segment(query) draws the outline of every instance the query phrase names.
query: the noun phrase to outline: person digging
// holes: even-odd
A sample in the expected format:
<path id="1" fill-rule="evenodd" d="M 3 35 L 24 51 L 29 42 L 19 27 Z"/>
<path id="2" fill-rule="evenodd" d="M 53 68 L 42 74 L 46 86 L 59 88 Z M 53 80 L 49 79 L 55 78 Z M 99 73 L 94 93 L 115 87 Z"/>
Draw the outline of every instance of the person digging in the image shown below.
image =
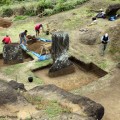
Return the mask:
<path id="1" fill-rule="evenodd" d="M 37 24 L 35 27 L 36 36 L 39 36 L 40 32 L 41 27 L 43 32 L 44 32 L 43 25 L 41 24 Z"/>
<path id="2" fill-rule="evenodd" d="M 26 39 L 27 33 L 28 31 L 26 29 L 25 31 L 20 33 L 19 36 L 20 40 L 20 44 L 22 44 L 24 42 L 25 47 L 27 44 L 27 39 L 26 41 L 27 37 Z"/>

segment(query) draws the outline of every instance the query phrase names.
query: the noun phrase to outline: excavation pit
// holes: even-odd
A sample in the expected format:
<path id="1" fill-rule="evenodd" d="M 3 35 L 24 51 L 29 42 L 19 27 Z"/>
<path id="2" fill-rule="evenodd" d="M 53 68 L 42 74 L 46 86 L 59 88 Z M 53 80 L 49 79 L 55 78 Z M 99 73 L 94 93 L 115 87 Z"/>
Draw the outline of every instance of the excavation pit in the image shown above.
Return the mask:
<path id="1" fill-rule="evenodd" d="M 100 78 L 106 75 L 108 73 L 97 66 L 93 63 L 91 63 L 87 64 L 81 61 L 80 61 L 73 57 L 70 57 L 72 58 L 68 58 L 74 63 L 75 68 L 75 72 L 73 73 L 62 76 L 57 77 L 53 78 L 50 78 L 48 75 L 49 68 L 52 66 L 50 64 L 46 66 L 32 70 L 32 71 L 35 75 L 36 76 L 43 80 L 45 84 L 53 84 L 63 89 L 68 90 L 73 90 L 79 88 L 92 82 L 99 79 Z"/>
<path id="2" fill-rule="evenodd" d="M 26 47 L 31 51 L 33 51 L 39 54 L 43 54 L 41 55 L 46 54 L 46 50 L 50 52 L 51 47 L 51 43 L 50 42 L 46 42 L 35 40 L 31 40 L 27 41 L 28 46 Z"/>
<path id="3" fill-rule="evenodd" d="M 33 58 L 24 51 L 22 50 L 24 61 L 24 62 L 28 62 L 33 60 Z M 0 67 L 8 66 L 12 64 L 4 64 L 3 55 L 1 52 L 0 57 Z"/>

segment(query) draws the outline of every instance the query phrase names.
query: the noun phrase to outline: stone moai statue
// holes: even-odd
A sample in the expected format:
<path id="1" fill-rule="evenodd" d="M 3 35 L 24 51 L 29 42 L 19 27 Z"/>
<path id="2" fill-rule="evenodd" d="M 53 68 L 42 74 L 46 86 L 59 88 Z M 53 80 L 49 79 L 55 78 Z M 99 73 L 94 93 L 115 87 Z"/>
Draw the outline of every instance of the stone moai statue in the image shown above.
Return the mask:
<path id="1" fill-rule="evenodd" d="M 56 32 L 52 34 L 52 40 L 51 55 L 53 60 L 53 64 L 49 70 L 49 76 L 52 77 L 56 77 L 62 75 L 68 74 L 74 72 L 75 70 L 73 63 L 70 61 L 69 61 L 68 57 L 69 59 L 68 52 L 67 54 L 69 47 L 69 38 L 68 34 L 62 31 L 58 31 L 60 32 Z"/>
<path id="2" fill-rule="evenodd" d="M 22 50 L 19 44 L 17 43 L 12 43 L 10 44 L 5 44 L 5 46 L 3 48 L 3 54 L 4 64 L 13 64 L 22 63 L 24 61 L 23 58 Z"/>

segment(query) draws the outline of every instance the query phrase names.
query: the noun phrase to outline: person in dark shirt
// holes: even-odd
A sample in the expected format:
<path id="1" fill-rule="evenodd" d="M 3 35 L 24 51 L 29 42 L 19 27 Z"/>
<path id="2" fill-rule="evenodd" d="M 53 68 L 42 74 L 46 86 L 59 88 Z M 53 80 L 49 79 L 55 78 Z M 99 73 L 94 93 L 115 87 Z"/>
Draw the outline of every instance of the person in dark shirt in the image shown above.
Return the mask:
<path id="1" fill-rule="evenodd" d="M 101 37 L 102 49 L 102 54 L 103 56 L 106 49 L 107 45 L 109 41 L 109 38 L 108 33 L 104 33 L 106 34 Z"/>
<path id="2" fill-rule="evenodd" d="M 2 42 L 5 44 L 10 44 L 11 43 L 11 39 L 7 34 L 6 37 L 3 38 Z"/>
<path id="3" fill-rule="evenodd" d="M 27 45 L 27 43 L 26 36 L 28 31 L 26 29 L 25 31 L 20 33 L 19 36 L 20 40 L 20 44 L 22 44 L 23 41 L 25 46 Z"/>

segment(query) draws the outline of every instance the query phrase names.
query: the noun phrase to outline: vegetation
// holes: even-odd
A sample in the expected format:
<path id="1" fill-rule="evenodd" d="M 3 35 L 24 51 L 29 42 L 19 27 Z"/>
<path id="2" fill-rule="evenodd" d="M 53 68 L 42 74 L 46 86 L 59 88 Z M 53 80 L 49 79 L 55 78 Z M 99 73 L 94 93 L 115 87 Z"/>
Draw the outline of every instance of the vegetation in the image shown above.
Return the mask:
<path id="1" fill-rule="evenodd" d="M 21 14 L 21 11 L 24 9 L 20 9 L 24 7 L 25 8 L 25 12 L 22 12 L 22 15 L 34 16 L 37 15 L 41 14 L 44 15 L 50 15 L 58 13 L 64 11 L 72 9 L 76 7 L 76 6 L 81 4 L 87 1 L 90 1 L 88 0 L 73 0 L 75 1 L 71 0 L 55 0 L 57 1 L 51 0 L 37 0 L 33 2 L 30 0 L 30 3 L 25 0 L 2 0 L 0 3 L 1 7 L 0 12 L 1 12 L 1 16 L 7 16 L 9 17 L 13 15 L 17 15 Z M 16 12 L 17 9 L 19 12 Z"/>
<path id="2" fill-rule="evenodd" d="M 24 20 L 28 17 L 26 16 L 21 16 L 23 15 L 19 16 L 20 15 L 14 17 L 14 21 L 23 20 Z"/>
<path id="3" fill-rule="evenodd" d="M 48 118 L 52 118 L 55 117 L 61 113 L 65 112 L 69 113 L 71 111 L 69 109 L 65 108 L 64 108 L 60 105 L 59 104 L 57 101 L 53 100 L 47 100 L 40 96 L 34 95 L 24 94 L 25 97 L 28 101 L 29 102 L 33 105 L 37 106 L 36 107 L 36 109 L 40 110 L 44 110 L 45 114 L 48 116 L 50 117 Z"/>

